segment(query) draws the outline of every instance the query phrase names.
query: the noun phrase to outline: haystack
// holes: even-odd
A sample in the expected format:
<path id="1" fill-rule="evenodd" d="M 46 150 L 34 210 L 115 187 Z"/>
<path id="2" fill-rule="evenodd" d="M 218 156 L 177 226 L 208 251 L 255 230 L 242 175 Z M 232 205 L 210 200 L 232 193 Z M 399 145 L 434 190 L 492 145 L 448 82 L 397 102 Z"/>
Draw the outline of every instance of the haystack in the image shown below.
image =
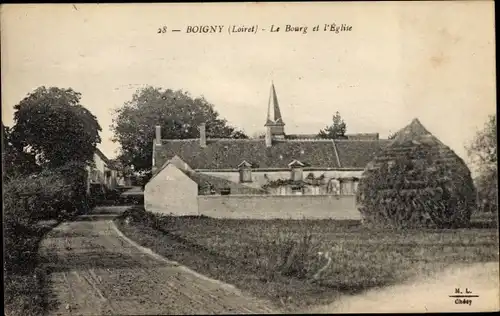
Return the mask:
<path id="1" fill-rule="evenodd" d="M 377 227 L 410 228 L 422 227 L 453 228 L 467 226 L 470 221 L 471 212 L 476 206 L 476 192 L 470 172 L 464 161 L 422 126 L 418 119 L 414 119 L 410 124 L 398 132 L 392 143 L 383 149 L 367 166 L 360 181 L 356 198 L 359 210 L 362 216 L 364 224 Z"/>

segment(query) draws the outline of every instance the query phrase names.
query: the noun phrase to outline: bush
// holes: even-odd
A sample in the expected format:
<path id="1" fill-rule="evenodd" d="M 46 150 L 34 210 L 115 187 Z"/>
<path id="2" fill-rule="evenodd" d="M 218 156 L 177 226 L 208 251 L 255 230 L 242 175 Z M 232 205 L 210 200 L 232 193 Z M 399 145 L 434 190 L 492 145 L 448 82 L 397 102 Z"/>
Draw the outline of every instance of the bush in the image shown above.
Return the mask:
<path id="1" fill-rule="evenodd" d="M 12 223 L 26 226 L 30 226 L 41 220 L 55 219 L 59 216 L 62 210 L 60 208 L 67 202 L 72 200 L 73 196 L 71 186 L 64 178 L 57 174 L 38 174 L 36 175 L 14 179 L 4 184 L 4 210 L 5 222 L 7 227 Z"/>
<path id="2" fill-rule="evenodd" d="M 82 179 L 74 175 L 82 175 L 81 170 L 68 170 L 75 166 L 69 165 L 53 171 L 46 170 L 33 175 L 12 179 L 4 184 L 4 194 L 3 198 L 4 209 L 5 263 L 7 271 L 16 271 L 25 269 L 27 263 L 36 261 L 38 244 L 43 235 L 43 231 L 36 227 L 38 222 L 44 220 L 63 220 L 71 217 L 88 209 L 85 186 L 81 187 Z"/>
<path id="3" fill-rule="evenodd" d="M 45 294 L 44 289 L 44 271 L 39 266 L 38 250 L 40 242 L 50 228 L 37 225 L 40 220 L 54 220 L 58 222 L 64 219 L 70 218 L 89 209 L 86 191 L 86 172 L 84 166 L 78 163 L 71 163 L 54 170 L 44 170 L 39 173 L 7 179 L 3 186 L 4 218 L 4 280 L 5 294 L 4 301 L 7 314 L 14 315 L 35 315 L 42 314 Z"/>
<path id="4" fill-rule="evenodd" d="M 137 222 L 141 222 L 146 218 L 148 213 L 146 211 L 143 207 L 138 206 L 136 207 L 132 207 L 126 210 L 122 213 L 122 217 L 126 219 L 127 218 L 132 221 Z"/>
<path id="5" fill-rule="evenodd" d="M 306 278 L 311 272 L 311 268 L 310 263 L 313 262 L 317 255 L 315 244 L 310 233 L 305 232 L 301 238 L 297 239 L 293 235 L 281 233 L 278 239 L 270 242 L 272 251 L 273 253 L 268 254 L 272 259 L 273 266 L 271 270 L 276 271 L 285 276 L 294 277 L 301 279 Z"/>
<path id="6" fill-rule="evenodd" d="M 129 224 L 134 222 L 143 224 L 143 225 L 151 227 L 155 229 L 159 227 L 159 223 L 164 219 L 160 216 L 147 211 L 141 206 L 135 206 L 126 210 L 121 216 L 125 221 L 125 223 Z"/>

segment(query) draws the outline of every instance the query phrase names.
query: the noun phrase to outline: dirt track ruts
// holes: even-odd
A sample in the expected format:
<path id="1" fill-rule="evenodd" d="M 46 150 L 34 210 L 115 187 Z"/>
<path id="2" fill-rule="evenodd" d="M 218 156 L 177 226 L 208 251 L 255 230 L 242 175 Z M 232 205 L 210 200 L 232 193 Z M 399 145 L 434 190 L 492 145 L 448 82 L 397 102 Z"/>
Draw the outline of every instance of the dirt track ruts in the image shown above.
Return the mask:
<path id="1" fill-rule="evenodd" d="M 113 228 L 111 218 L 94 218 L 63 223 L 50 232 L 42 243 L 41 254 L 45 264 L 50 268 L 50 289 L 56 302 L 55 307 L 48 311 L 50 315 L 121 315 L 196 314 L 273 313 L 268 303 L 242 294 L 237 290 L 225 285 L 202 278 L 176 265 L 156 258 L 143 252 L 123 239 Z"/>

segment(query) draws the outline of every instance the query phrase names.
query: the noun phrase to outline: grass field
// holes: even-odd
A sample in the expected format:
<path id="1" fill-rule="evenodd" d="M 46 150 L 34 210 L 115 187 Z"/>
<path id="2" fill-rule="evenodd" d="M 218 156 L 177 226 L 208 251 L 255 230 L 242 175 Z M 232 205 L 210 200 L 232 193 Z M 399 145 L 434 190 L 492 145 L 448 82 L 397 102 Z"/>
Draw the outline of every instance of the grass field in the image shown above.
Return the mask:
<path id="1" fill-rule="evenodd" d="M 352 294 L 378 286 L 386 286 L 442 269 L 452 264 L 460 263 L 498 261 L 498 231 L 493 228 L 451 230 L 411 230 L 402 232 L 377 230 L 367 230 L 354 221 L 309 220 L 229 220 L 198 217 L 159 217 L 136 208 L 117 220 L 117 225 L 125 234 L 139 243 L 168 258 L 179 262 L 201 273 L 234 285 L 244 291 L 277 303 L 280 308 L 294 310 L 312 305 L 330 303 L 338 294 Z M 329 261 L 317 252 L 330 252 L 331 262 L 321 274 L 315 275 Z M 125 217 L 133 219 L 126 225 Z"/>

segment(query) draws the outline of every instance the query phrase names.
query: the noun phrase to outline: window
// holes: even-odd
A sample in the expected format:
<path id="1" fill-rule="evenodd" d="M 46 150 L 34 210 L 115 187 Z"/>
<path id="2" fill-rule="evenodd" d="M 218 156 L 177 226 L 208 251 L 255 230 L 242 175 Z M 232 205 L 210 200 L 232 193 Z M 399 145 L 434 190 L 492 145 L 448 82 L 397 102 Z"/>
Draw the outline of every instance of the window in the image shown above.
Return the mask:
<path id="1" fill-rule="evenodd" d="M 342 195 L 352 195 L 353 193 L 353 181 L 350 179 L 344 179 L 340 182 L 341 188 L 341 190 L 340 191 Z"/>
<path id="2" fill-rule="evenodd" d="M 304 164 L 297 160 L 293 160 L 289 165 L 289 166 L 291 169 L 291 180 L 294 181 L 299 181 L 303 180 L 303 168 Z"/>
<path id="3" fill-rule="evenodd" d="M 248 182 L 252 182 L 252 168 L 251 170 L 252 165 L 246 161 L 244 161 L 238 165 L 239 170 L 240 174 L 240 181 L 241 183 Z"/>
<path id="4" fill-rule="evenodd" d="M 327 193 L 330 194 L 336 195 L 340 194 L 340 182 L 336 179 L 330 179 L 327 185 Z"/>
<path id="5" fill-rule="evenodd" d="M 302 180 L 303 172 L 302 168 L 293 168 L 292 171 L 292 180 L 294 181 L 298 181 Z"/>
<path id="6" fill-rule="evenodd" d="M 245 169 L 240 169 L 240 182 L 252 182 L 252 173 L 251 169 L 247 168 Z"/>

